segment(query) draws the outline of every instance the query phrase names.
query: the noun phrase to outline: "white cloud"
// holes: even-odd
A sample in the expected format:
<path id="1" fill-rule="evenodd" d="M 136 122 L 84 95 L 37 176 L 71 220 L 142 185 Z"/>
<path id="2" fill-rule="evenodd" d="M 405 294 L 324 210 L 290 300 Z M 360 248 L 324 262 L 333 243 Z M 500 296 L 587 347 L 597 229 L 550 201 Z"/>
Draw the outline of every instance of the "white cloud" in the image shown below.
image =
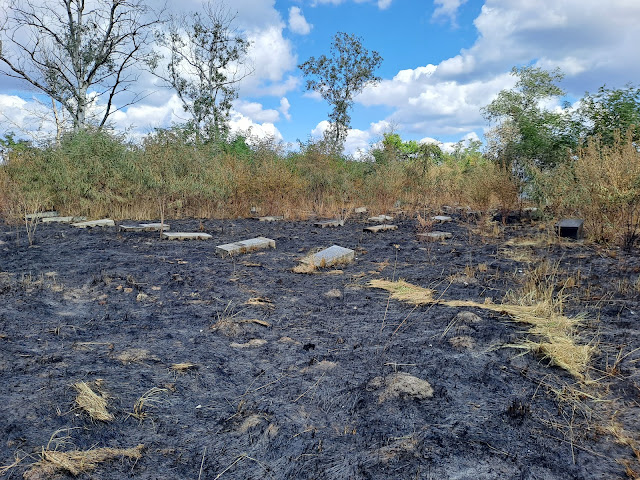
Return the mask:
<path id="1" fill-rule="evenodd" d="M 370 3 L 375 2 L 380 10 L 384 10 L 388 8 L 391 4 L 393 0 L 353 0 L 357 3 Z M 314 7 L 320 5 L 324 5 L 328 4 L 333 5 L 339 5 L 349 0 L 314 0 L 310 5 Z"/>
<path id="2" fill-rule="evenodd" d="M 254 122 L 249 118 L 238 112 L 232 112 L 230 122 L 230 129 L 232 133 L 241 134 L 246 135 L 249 139 L 253 138 L 258 140 L 271 139 L 278 141 L 282 141 L 283 139 L 282 135 L 273 123 L 267 122 L 261 124 Z"/>
<path id="3" fill-rule="evenodd" d="M 289 112 L 290 106 L 289 100 L 285 97 L 282 97 L 280 101 L 280 106 L 279 110 L 286 119 L 289 120 L 291 119 L 291 116 Z"/>
<path id="4" fill-rule="evenodd" d="M 434 4 L 437 6 L 431 18 L 435 20 L 441 17 L 446 17 L 450 22 L 453 26 L 457 26 L 457 15 L 458 9 L 468 0 L 434 0 Z"/>
<path id="5" fill-rule="evenodd" d="M 273 109 L 264 109 L 262 104 L 255 102 L 251 102 L 240 100 L 234 101 L 234 109 L 238 112 L 255 122 L 261 123 L 265 122 L 272 123 L 279 121 L 280 115 L 278 111 Z"/>
<path id="6" fill-rule="evenodd" d="M 307 35 L 310 33 L 313 26 L 308 23 L 302 12 L 300 8 L 296 6 L 292 6 L 289 11 L 289 29 L 293 32 L 302 35 Z"/>

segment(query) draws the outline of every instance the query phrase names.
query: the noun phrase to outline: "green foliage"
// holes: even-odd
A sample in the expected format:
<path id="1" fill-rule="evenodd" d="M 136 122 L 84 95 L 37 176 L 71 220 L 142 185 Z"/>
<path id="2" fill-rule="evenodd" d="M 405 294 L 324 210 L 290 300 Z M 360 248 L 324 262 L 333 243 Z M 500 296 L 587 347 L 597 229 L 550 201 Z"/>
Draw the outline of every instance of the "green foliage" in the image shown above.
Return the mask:
<path id="1" fill-rule="evenodd" d="M 512 69 L 512 74 L 519 79 L 512 90 L 504 90 L 488 105 L 482 111 L 485 118 L 491 122 L 499 122 L 496 128 L 488 134 L 489 143 L 487 152 L 490 158 L 499 163 L 523 171 L 529 163 L 542 168 L 550 168 L 566 159 L 568 149 L 574 147 L 577 143 L 575 132 L 567 114 L 552 112 L 541 108 L 541 102 L 563 96 L 565 92 L 555 84 L 564 77 L 558 69 L 551 72 L 529 66 Z"/>
<path id="2" fill-rule="evenodd" d="M 191 117 L 186 126 L 187 131 L 193 133 L 198 141 L 224 140 L 229 132 L 228 120 L 233 100 L 237 98 L 237 86 L 239 81 L 251 72 L 245 70 L 244 62 L 250 43 L 242 36 L 237 34 L 233 26 L 233 18 L 223 7 L 215 8 L 208 2 L 202 15 L 197 13 L 173 20 L 167 33 L 157 34 L 158 42 L 169 49 L 169 56 L 165 71 L 156 74 L 175 90 L 182 103 L 184 109 Z"/>
<path id="3" fill-rule="evenodd" d="M 580 133 L 583 138 L 598 137 L 602 143 L 613 146 L 617 130 L 624 137 L 630 128 L 633 132 L 633 141 L 640 141 L 640 130 L 632 127 L 640 127 L 640 88 L 629 85 L 622 89 L 609 89 L 604 86 L 600 87 L 595 94 L 586 93 L 580 104 L 577 122 L 580 126 Z"/>
<path id="4" fill-rule="evenodd" d="M 302 64 L 298 66 L 307 78 L 306 88 L 317 92 L 332 106 L 332 111 L 329 116 L 331 127 L 329 136 L 337 150 L 341 150 L 344 143 L 351 120 L 349 110 L 353 105 L 353 98 L 367 86 L 379 82 L 380 78 L 375 76 L 374 72 L 382 62 L 382 57 L 375 51 L 370 52 L 362 46 L 362 38 L 340 32 L 334 36 L 330 51 L 330 57 L 323 55 L 318 58 L 312 57 Z"/>

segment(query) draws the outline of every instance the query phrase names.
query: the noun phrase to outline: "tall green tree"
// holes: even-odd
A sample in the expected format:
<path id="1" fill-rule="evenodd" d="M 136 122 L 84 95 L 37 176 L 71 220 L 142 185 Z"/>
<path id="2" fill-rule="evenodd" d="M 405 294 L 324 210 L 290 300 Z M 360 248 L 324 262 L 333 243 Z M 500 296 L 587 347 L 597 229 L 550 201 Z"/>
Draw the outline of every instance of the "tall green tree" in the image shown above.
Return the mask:
<path id="1" fill-rule="evenodd" d="M 328 137 L 333 143 L 335 147 L 341 150 L 346 138 L 351 119 L 349 112 L 353 105 L 355 96 L 363 90 L 366 86 L 375 84 L 381 80 L 374 73 L 381 63 L 383 58 L 375 51 L 370 52 L 362 46 L 362 38 L 339 31 L 334 37 L 330 50 L 330 56 L 323 55 L 317 58 L 312 57 L 302 64 L 298 66 L 307 78 L 306 88 L 317 92 L 333 107 L 329 117 L 331 124 Z"/>
<path id="2" fill-rule="evenodd" d="M 70 114 L 76 132 L 92 123 L 102 127 L 114 112 L 140 100 L 140 95 L 131 95 L 127 103 L 114 107 L 117 95 L 128 91 L 138 79 L 139 65 L 152 63 L 155 58 L 151 51 L 152 27 L 161 21 L 142 0 L 49 0 L 45 2 L 33 0 L 8 0 L 7 15 L 0 29 L 0 63 L 4 68 L 1 73 L 25 81 L 48 96 Z M 99 99 L 103 102 L 98 109 L 91 109 Z"/>
<path id="3" fill-rule="evenodd" d="M 602 144 L 611 146 L 614 142 L 618 131 L 621 137 L 625 137 L 629 129 L 633 129 L 632 134 L 633 141 L 640 141 L 640 89 L 630 84 L 621 89 L 609 89 L 604 86 L 600 87 L 595 94 L 586 93 L 580 104 L 578 111 L 578 123 L 580 127 L 580 133 L 583 138 L 598 137 Z"/>
<path id="4" fill-rule="evenodd" d="M 541 168 L 550 168 L 566 159 L 567 149 L 576 145 L 576 135 L 568 114 L 550 111 L 542 107 L 542 103 L 564 95 L 566 93 L 556 84 L 563 79 L 563 74 L 557 69 L 551 72 L 535 67 L 513 67 L 511 74 L 518 79 L 513 89 L 500 91 L 496 98 L 481 111 L 488 121 L 498 124 L 489 134 L 489 142 L 488 155 L 500 163 L 520 169 L 530 162 Z"/>
<path id="5" fill-rule="evenodd" d="M 158 34 L 158 41 L 170 51 L 163 71 L 155 73 L 175 90 L 182 103 L 184 110 L 189 113 L 191 118 L 187 123 L 188 128 L 194 132 L 197 140 L 208 140 L 226 138 L 229 128 L 228 122 L 233 100 L 237 98 L 238 83 L 252 72 L 247 63 L 247 53 L 250 43 L 234 26 L 234 17 L 224 6 L 216 6 L 206 3 L 202 14 L 198 13 L 174 18 L 170 22 L 168 32 Z"/>

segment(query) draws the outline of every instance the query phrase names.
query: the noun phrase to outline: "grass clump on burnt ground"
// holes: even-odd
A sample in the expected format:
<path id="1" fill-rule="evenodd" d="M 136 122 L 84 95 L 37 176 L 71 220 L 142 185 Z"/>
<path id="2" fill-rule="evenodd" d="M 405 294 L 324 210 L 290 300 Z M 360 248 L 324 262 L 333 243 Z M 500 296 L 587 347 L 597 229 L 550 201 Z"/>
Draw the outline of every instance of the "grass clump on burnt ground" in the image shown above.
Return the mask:
<path id="1" fill-rule="evenodd" d="M 215 236 L 210 242 L 167 242 L 150 233 L 119 233 L 116 229 L 82 230 L 62 225 L 41 225 L 36 248 L 15 240 L 13 228 L 0 226 L 2 262 L 0 276 L 0 381 L 3 385 L 0 460 L 7 478 L 31 477 L 171 478 L 533 478 L 559 479 L 634 478 L 638 471 L 638 334 L 637 328 L 639 259 L 632 252 L 593 244 L 561 241 L 535 223 L 479 225 L 454 214 L 454 222 L 439 227 L 454 235 L 444 243 L 418 242 L 414 216 L 395 218 L 399 230 L 364 235 L 362 221 L 353 215 L 341 229 L 321 229 L 306 221 L 265 223 L 249 220 L 172 220 L 172 230 L 203 230 Z M 299 276 L 291 270 L 307 252 L 336 244 L 356 250 L 356 262 Z M 258 236 L 275 239 L 277 248 L 224 259 L 215 255 L 215 245 Z M 92 473 L 56 466 L 31 474 L 57 454 L 99 456 L 83 460 Z M 573 372 L 549 344 L 566 353 L 565 339 L 588 350 L 588 362 Z M 112 420 L 94 419 L 76 391 L 83 382 L 101 400 Z M 51 442 L 52 432 L 66 431 L 64 441 Z"/>

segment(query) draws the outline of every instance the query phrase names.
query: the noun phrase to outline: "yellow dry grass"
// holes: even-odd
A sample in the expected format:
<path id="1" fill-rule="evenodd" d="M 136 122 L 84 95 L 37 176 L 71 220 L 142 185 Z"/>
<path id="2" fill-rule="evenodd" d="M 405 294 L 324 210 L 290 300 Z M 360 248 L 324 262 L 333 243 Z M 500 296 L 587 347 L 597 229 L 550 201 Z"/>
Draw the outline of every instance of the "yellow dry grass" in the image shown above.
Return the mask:
<path id="1" fill-rule="evenodd" d="M 107 411 L 107 397 L 104 395 L 99 395 L 93 391 L 89 385 L 85 382 L 80 382 L 73 385 L 78 393 L 75 400 L 76 405 L 87 413 L 92 419 L 102 421 L 112 421 L 115 417 Z"/>
<path id="2" fill-rule="evenodd" d="M 470 300 L 456 300 L 434 299 L 432 290 L 410 284 L 403 280 L 393 281 L 373 279 L 369 282 L 368 287 L 382 289 L 391 293 L 391 298 L 416 305 L 437 304 L 455 308 L 478 308 L 509 316 L 518 322 L 530 325 L 529 333 L 542 339 L 538 341 L 526 340 L 518 344 L 508 346 L 540 354 L 552 364 L 562 368 L 578 379 L 584 380 L 592 356 L 596 350 L 595 346 L 578 344 L 575 332 L 576 328 L 583 319 L 579 317 L 571 318 L 558 313 L 560 307 L 548 301 L 540 301 L 531 305 L 481 303 Z"/>
<path id="3" fill-rule="evenodd" d="M 43 449 L 41 455 L 41 460 L 32 465 L 30 469 L 26 471 L 23 477 L 26 480 L 32 480 L 52 477 L 58 473 L 67 472 L 75 476 L 79 475 L 84 472 L 88 472 L 96 468 L 99 464 L 113 459 L 119 457 L 125 457 L 137 460 L 141 458 L 144 445 L 140 444 L 138 446 L 126 449 L 110 448 L 99 448 L 82 451 L 78 450 L 66 451 L 67 452 L 53 450 Z"/>
<path id="4" fill-rule="evenodd" d="M 190 362 L 181 362 L 183 363 L 178 363 L 172 364 L 170 368 L 174 371 L 176 372 L 183 373 L 193 369 L 197 369 L 197 365 Z"/>
<path id="5" fill-rule="evenodd" d="M 147 409 L 148 407 L 157 405 L 160 401 L 158 397 L 163 394 L 167 392 L 167 389 L 153 387 L 147 391 L 140 397 L 136 401 L 133 408 L 133 412 L 129 414 L 141 421 L 145 419 L 148 415 Z"/>

